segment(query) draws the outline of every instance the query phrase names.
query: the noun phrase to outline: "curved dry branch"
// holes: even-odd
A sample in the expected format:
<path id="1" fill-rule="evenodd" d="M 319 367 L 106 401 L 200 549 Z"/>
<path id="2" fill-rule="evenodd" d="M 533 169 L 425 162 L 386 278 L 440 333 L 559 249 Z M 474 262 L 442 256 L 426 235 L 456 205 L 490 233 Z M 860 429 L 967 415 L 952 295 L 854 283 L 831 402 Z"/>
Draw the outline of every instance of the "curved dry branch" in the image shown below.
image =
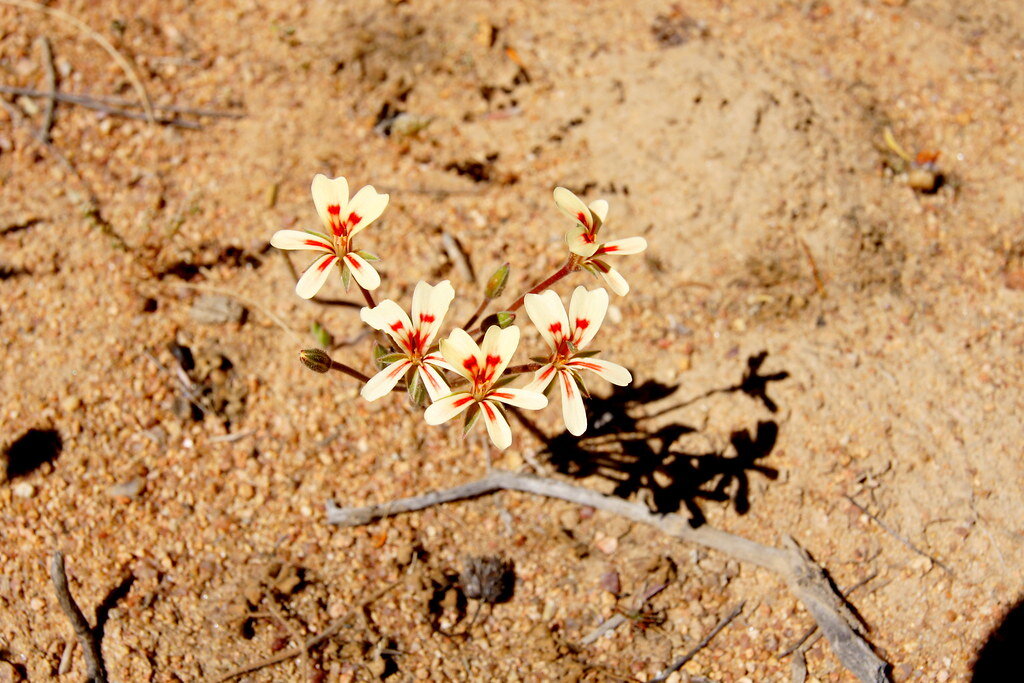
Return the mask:
<path id="1" fill-rule="evenodd" d="M 788 536 L 785 549 L 766 545 L 705 525 L 695 528 L 681 514 L 653 514 L 646 506 L 555 479 L 505 471 L 495 470 L 479 480 L 451 488 L 365 507 L 339 507 L 332 500 L 327 503 L 327 523 L 345 526 L 365 525 L 383 517 L 420 510 L 441 504 L 475 497 L 502 490 L 522 492 L 566 501 L 598 509 L 652 526 L 673 537 L 720 551 L 734 558 L 772 571 L 786 581 L 792 592 L 806 607 L 830 643 L 843 665 L 865 683 L 880 683 L 888 681 L 888 664 L 877 656 L 863 636 L 861 627 L 820 566 Z"/>

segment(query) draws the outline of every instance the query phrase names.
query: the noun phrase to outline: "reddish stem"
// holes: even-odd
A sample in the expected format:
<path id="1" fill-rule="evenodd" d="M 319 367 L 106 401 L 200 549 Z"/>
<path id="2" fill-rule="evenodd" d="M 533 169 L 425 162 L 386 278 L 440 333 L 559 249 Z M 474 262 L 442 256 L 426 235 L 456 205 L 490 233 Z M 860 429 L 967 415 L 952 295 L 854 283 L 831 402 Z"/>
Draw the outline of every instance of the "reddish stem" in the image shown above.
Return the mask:
<path id="1" fill-rule="evenodd" d="M 376 305 L 372 293 L 367 290 L 361 286 L 359 287 L 367 303 L 370 308 L 374 308 Z"/>
<path id="2" fill-rule="evenodd" d="M 520 374 L 528 372 L 534 372 L 543 366 L 539 363 L 528 363 L 506 368 L 505 374 Z"/>
<path id="3" fill-rule="evenodd" d="M 331 370 L 339 371 L 364 383 L 368 382 L 370 378 L 366 375 L 351 367 L 342 363 L 331 360 Z"/>
<path id="4" fill-rule="evenodd" d="M 479 319 L 491 301 L 492 300 L 485 296 L 482 302 L 463 327 L 463 329 L 469 330 L 474 323 Z"/>
<path id="5" fill-rule="evenodd" d="M 514 312 L 524 305 L 526 294 L 536 294 L 549 287 L 565 277 L 576 269 L 571 257 L 559 270 L 521 296 L 506 309 L 507 311 Z"/>

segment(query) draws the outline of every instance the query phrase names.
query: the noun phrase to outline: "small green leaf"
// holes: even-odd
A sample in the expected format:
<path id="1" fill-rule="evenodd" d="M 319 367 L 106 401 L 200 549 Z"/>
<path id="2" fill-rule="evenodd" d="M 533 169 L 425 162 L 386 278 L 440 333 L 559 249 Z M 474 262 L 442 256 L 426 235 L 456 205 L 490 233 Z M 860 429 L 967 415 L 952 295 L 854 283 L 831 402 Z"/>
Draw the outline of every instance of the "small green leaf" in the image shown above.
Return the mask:
<path id="1" fill-rule="evenodd" d="M 501 295 L 507 283 L 510 272 L 510 264 L 506 262 L 495 271 L 488 281 L 485 287 L 485 296 L 489 299 L 495 299 Z"/>
<path id="2" fill-rule="evenodd" d="M 466 411 L 465 415 L 463 429 L 463 438 L 465 438 L 473 428 L 480 417 L 481 411 L 479 403 L 475 403 Z"/>
<path id="3" fill-rule="evenodd" d="M 319 345 L 323 348 L 331 348 L 335 342 L 330 332 L 325 329 L 318 321 L 314 321 L 311 325 L 311 334 Z"/>
<path id="4" fill-rule="evenodd" d="M 573 355 L 578 354 L 579 350 L 578 346 L 570 339 L 565 339 L 566 343 L 569 350 Z"/>
<path id="5" fill-rule="evenodd" d="M 584 399 L 588 399 L 591 397 L 587 388 L 585 384 L 579 374 L 573 370 L 570 370 L 570 374 L 573 379 L 577 385 Z"/>
<path id="6" fill-rule="evenodd" d="M 377 358 L 378 362 L 382 363 L 386 366 L 404 359 L 407 358 L 407 354 L 399 352 L 393 353 L 387 353 Z"/>
<path id="7" fill-rule="evenodd" d="M 599 350 L 590 350 L 586 351 L 580 351 L 574 354 L 575 358 L 587 358 L 594 357 L 602 352 Z"/>
<path id="8" fill-rule="evenodd" d="M 499 388 L 507 385 L 516 380 L 519 376 L 518 372 L 517 374 L 511 374 L 503 376 L 493 383 L 492 388 Z"/>
<path id="9" fill-rule="evenodd" d="M 544 357 L 536 356 L 534 357 L 530 357 L 531 361 L 545 365 L 549 363 L 551 357 Z"/>
<path id="10" fill-rule="evenodd" d="M 345 263 L 341 269 L 342 280 L 346 292 L 350 289 L 351 283 L 351 273 L 349 267 Z"/>
<path id="11" fill-rule="evenodd" d="M 373 253 L 363 250 L 359 250 L 355 253 L 360 256 L 365 260 L 370 261 L 380 261 L 381 259 Z"/>

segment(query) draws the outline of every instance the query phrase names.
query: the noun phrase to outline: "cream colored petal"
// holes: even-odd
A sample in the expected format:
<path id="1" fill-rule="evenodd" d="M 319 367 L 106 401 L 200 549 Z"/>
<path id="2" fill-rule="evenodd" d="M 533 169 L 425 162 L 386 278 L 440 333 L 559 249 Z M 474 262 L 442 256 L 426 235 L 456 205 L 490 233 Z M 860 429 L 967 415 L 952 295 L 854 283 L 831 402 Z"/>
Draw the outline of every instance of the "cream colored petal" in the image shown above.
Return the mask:
<path id="1" fill-rule="evenodd" d="M 474 401 L 473 397 L 467 392 L 457 392 L 439 399 L 426 408 L 424 415 L 425 421 L 431 425 L 438 425 L 448 421 L 465 411 Z"/>
<path id="2" fill-rule="evenodd" d="M 632 376 L 630 372 L 622 366 L 612 362 L 592 357 L 586 358 L 573 359 L 566 363 L 567 366 L 578 370 L 588 370 L 594 373 L 613 384 L 620 386 L 625 386 L 632 382 Z"/>
<path id="3" fill-rule="evenodd" d="M 647 249 L 648 244 L 645 238 L 638 236 L 611 241 L 601 244 L 596 253 L 599 254 L 622 255 L 629 255 L 641 253 Z"/>
<path id="4" fill-rule="evenodd" d="M 598 199 L 591 203 L 589 207 L 592 213 L 598 220 L 602 224 L 606 222 L 609 209 L 609 205 L 607 201 L 603 199 Z"/>
<path id="5" fill-rule="evenodd" d="M 451 393 L 451 390 L 442 377 L 431 365 L 424 363 L 419 366 L 418 371 L 422 382 L 427 391 L 431 401 L 435 401 Z"/>
<path id="6" fill-rule="evenodd" d="M 414 290 L 411 313 L 414 321 L 424 338 L 423 344 L 424 348 L 429 347 L 432 343 L 449 309 L 455 294 L 454 289 L 448 280 L 444 280 L 436 285 L 432 286 L 423 281 L 419 282 Z"/>
<path id="7" fill-rule="evenodd" d="M 512 441 L 512 436 L 510 427 L 507 421 L 495 404 L 489 401 L 482 401 L 480 404 L 482 413 L 488 434 L 496 448 L 503 450 L 509 447 Z"/>
<path id="8" fill-rule="evenodd" d="M 484 360 L 479 346 L 468 333 L 460 328 L 456 328 L 452 331 L 447 339 L 440 340 L 440 351 L 445 361 L 451 366 L 454 371 L 470 381 L 475 379 L 468 367 L 482 367 Z"/>
<path id="9" fill-rule="evenodd" d="M 578 286 L 574 291 L 570 300 L 569 311 L 569 325 L 572 332 L 572 339 L 578 348 L 582 349 L 588 346 L 600 328 L 606 315 L 609 304 L 609 298 L 606 290 L 602 288 L 588 290 L 582 286 Z"/>
<path id="10" fill-rule="evenodd" d="M 569 320 L 561 300 L 554 290 L 546 290 L 539 294 L 527 294 L 524 299 L 524 306 L 530 319 L 538 330 L 545 342 L 552 351 L 557 351 L 562 339 L 570 334 Z"/>
<path id="11" fill-rule="evenodd" d="M 496 381 L 502 374 L 514 355 L 520 339 L 520 331 L 518 327 L 512 326 L 503 329 L 492 325 L 486 332 L 480 348 L 485 365 L 489 370 L 487 374 L 491 378 L 491 382 Z"/>
<path id="12" fill-rule="evenodd" d="M 349 202 L 349 189 L 347 180 L 343 177 L 331 179 L 322 174 L 317 174 L 312 181 L 311 192 L 316 210 L 323 223 L 327 227 L 329 232 L 332 225 L 338 219 L 331 216 L 339 217 L 345 213 Z"/>
<path id="13" fill-rule="evenodd" d="M 537 410 L 545 408 L 548 403 L 548 399 L 542 393 L 509 387 L 503 387 L 493 390 L 485 397 L 489 400 L 493 400 L 508 404 L 517 407 L 530 410 Z"/>
<path id="14" fill-rule="evenodd" d="M 578 225 L 566 233 L 565 238 L 566 243 L 572 253 L 585 257 L 589 257 L 593 255 L 599 247 L 593 234 L 589 232 L 582 226 Z"/>
<path id="15" fill-rule="evenodd" d="M 409 318 L 399 304 L 390 299 L 385 299 L 377 304 L 374 308 L 363 307 L 360 312 L 360 318 L 367 324 L 377 330 L 385 332 L 407 352 L 411 352 L 408 342 L 408 336 L 413 328 Z"/>
<path id="16" fill-rule="evenodd" d="M 541 393 L 545 391 L 556 373 L 555 367 L 551 364 L 546 364 L 535 372 L 533 377 L 528 384 L 523 387 L 523 390 Z"/>
<path id="17" fill-rule="evenodd" d="M 586 413 L 581 394 L 573 378 L 565 371 L 559 371 L 557 381 L 560 392 L 563 417 L 567 430 L 575 436 L 581 436 L 585 431 L 587 426 Z"/>
<path id="18" fill-rule="evenodd" d="M 309 266 L 299 279 L 294 290 L 301 298 L 310 299 L 316 295 L 325 283 L 338 258 L 332 253 L 320 256 Z"/>
<path id="19" fill-rule="evenodd" d="M 629 285 L 619 272 L 602 261 L 598 260 L 591 261 L 598 269 L 605 282 L 613 292 L 620 296 L 625 296 L 629 291 Z"/>
<path id="20" fill-rule="evenodd" d="M 363 186 L 352 198 L 345 213 L 341 217 L 348 226 L 350 235 L 355 235 L 380 216 L 388 205 L 390 195 L 377 192 L 372 186 Z"/>
<path id="21" fill-rule="evenodd" d="M 583 201 L 578 198 L 574 193 L 563 187 L 556 187 L 553 192 L 553 197 L 558 208 L 588 229 L 592 230 L 594 226 L 592 215 L 590 210 Z"/>
<path id="22" fill-rule="evenodd" d="M 279 230 L 272 235 L 271 245 L 279 249 L 288 250 L 306 250 L 319 251 L 327 253 L 334 253 L 333 245 L 327 240 L 320 236 L 303 231 L 293 230 Z"/>
<path id="23" fill-rule="evenodd" d="M 367 401 L 375 401 L 393 390 L 395 386 L 411 365 L 411 361 L 405 360 L 400 360 L 388 366 L 369 379 L 361 390 L 360 394 Z"/>
<path id="24" fill-rule="evenodd" d="M 376 289 L 381 283 L 380 277 L 376 270 L 364 259 L 357 254 L 353 253 L 347 253 L 344 258 L 356 282 L 363 288 L 371 291 Z"/>

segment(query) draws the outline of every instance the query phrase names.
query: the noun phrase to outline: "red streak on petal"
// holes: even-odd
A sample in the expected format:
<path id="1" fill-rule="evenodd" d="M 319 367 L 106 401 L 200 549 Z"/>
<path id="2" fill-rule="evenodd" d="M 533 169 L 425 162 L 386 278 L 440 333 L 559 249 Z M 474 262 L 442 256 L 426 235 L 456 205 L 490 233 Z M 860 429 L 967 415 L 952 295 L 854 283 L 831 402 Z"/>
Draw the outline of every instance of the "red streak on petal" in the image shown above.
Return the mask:
<path id="1" fill-rule="evenodd" d="M 323 261 L 318 267 L 318 271 L 322 272 L 328 268 L 332 264 L 336 257 L 330 256 Z"/>
<path id="2" fill-rule="evenodd" d="M 549 327 L 549 331 L 553 334 L 557 334 L 561 332 L 561 326 L 560 322 L 554 322 Z"/>
<path id="3" fill-rule="evenodd" d="M 475 356 L 470 356 L 463 361 L 463 365 L 469 373 L 475 374 L 478 369 L 478 364 L 477 360 Z"/>
<path id="4" fill-rule="evenodd" d="M 488 355 L 486 358 L 486 363 L 488 367 L 493 367 L 501 362 L 501 357 L 496 355 Z"/>
<path id="5" fill-rule="evenodd" d="M 353 226 L 357 225 L 363 218 L 357 214 L 353 212 L 349 216 L 346 222 L 348 225 Z"/>
<path id="6" fill-rule="evenodd" d="M 581 211 L 577 213 L 577 218 L 580 223 L 589 228 L 590 226 L 589 220 L 587 219 L 586 214 Z"/>
<path id="7" fill-rule="evenodd" d="M 490 404 L 486 402 L 482 402 L 481 405 L 487 415 L 487 419 L 494 420 L 495 418 L 494 409 Z"/>
<path id="8" fill-rule="evenodd" d="M 595 242 L 595 235 L 589 233 L 585 233 L 581 236 L 584 242 L 588 244 L 591 244 Z"/>
<path id="9" fill-rule="evenodd" d="M 600 371 L 600 366 L 596 364 L 580 360 L 572 361 L 572 367 L 579 367 L 595 371 Z"/>
<path id="10" fill-rule="evenodd" d="M 402 329 L 404 327 L 402 322 L 400 321 L 396 321 L 389 326 L 393 331 L 397 332 Z"/>
<path id="11" fill-rule="evenodd" d="M 589 325 L 589 320 L 581 318 L 577 318 L 575 322 L 576 328 L 580 330 L 585 330 Z"/>
<path id="12" fill-rule="evenodd" d="M 307 246 L 326 248 L 331 249 L 330 245 L 318 240 L 306 239 L 303 243 Z"/>
<path id="13" fill-rule="evenodd" d="M 501 399 L 512 399 L 513 395 L 506 392 L 500 392 L 496 391 L 490 393 L 490 397 Z"/>
<path id="14" fill-rule="evenodd" d="M 421 322 L 424 323 L 429 324 L 435 321 L 435 316 L 428 314 L 420 314 L 419 317 Z"/>
<path id="15" fill-rule="evenodd" d="M 467 395 L 454 401 L 453 404 L 454 407 L 460 407 L 474 400 L 472 396 Z"/>
<path id="16" fill-rule="evenodd" d="M 350 255 L 346 257 L 346 260 L 349 264 L 354 270 L 362 270 L 362 264 L 355 258 Z"/>
<path id="17" fill-rule="evenodd" d="M 340 216 L 340 205 L 329 205 L 327 208 L 328 213 L 334 216 Z"/>

